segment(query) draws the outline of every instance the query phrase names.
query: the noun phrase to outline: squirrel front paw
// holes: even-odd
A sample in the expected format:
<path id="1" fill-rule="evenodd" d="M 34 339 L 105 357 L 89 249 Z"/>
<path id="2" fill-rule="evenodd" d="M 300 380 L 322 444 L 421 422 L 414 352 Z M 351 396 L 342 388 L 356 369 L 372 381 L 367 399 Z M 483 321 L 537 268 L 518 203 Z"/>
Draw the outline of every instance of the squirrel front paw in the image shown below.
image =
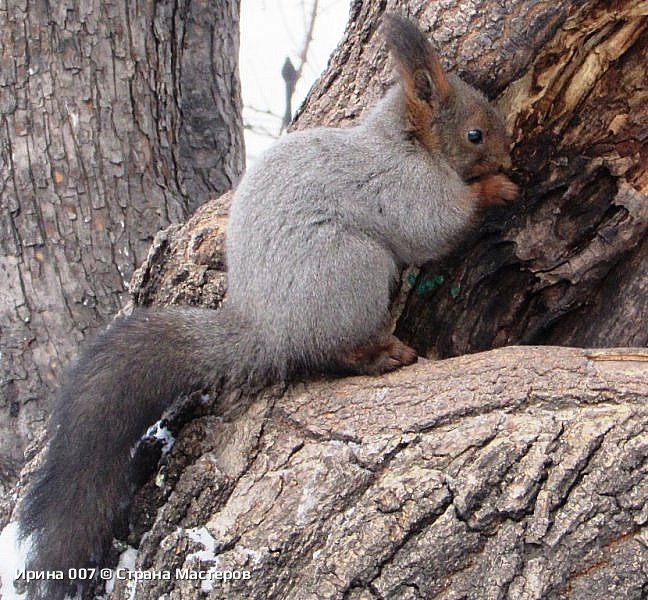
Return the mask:
<path id="1" fill-rule="evenodd" d="M 471 188 L 476 194 L 480 204 L 484 206 L 502 205 L 513 202 L 517 199 L 519 191 L 518 186 L 503 174 L 486 175 L 470 184 Z"/>

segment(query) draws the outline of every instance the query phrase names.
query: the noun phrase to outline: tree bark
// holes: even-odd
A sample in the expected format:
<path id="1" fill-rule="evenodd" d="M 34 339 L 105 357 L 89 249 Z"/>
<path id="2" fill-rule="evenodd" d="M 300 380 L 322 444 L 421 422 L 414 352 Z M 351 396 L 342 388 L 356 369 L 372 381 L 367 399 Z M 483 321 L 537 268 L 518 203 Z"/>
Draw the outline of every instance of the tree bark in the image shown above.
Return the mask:
<path id="1" fill-rule="evenodd" d="M 138 518 L 166 499 L 141 546 L 136 566 L 173 574 L 172 581 L 138 583 L 137 598 L 157 598 L 162 592 L 193 599 L 201 590 L 231 598 L 516 598 L 645 598 L 648 558 L 646 538 L 648 351 L 513 347 L 415 366 L 382 378 L 314 382 L 269 392 L 247 406 L 247 413 L 231 423 L 204 416 L 186 427 L 166 467 L 163 491 L 148 483 L 136 501 Z M 516 176 L 525 193 L 518 207 L 491 211 L 480 231 L 447 263 L 422 269 L 396 331 L 425 353 L 448 356 L 511 343 L 555 342 L 575 345 L 646 344 L 646 100 L 644 71 L 647 38 L 643 4 L 621 1 L 609 12 L 607 3 L 587 2 L 553 4 L 472 2 L 446 3 L 400 2 L 430 28 L 448 64 L 499 102 L 513 134 Z M 135 281 L 136 302 L 199 302 L 203 286 L 210 306 L 218 306 L 226 289 L 222 249 L 227 201 L 204 207 L 184 228 L 161 235 Z M 390 66 L 377 33 L 382 2 L 354 3 L 346 37 L 303 108 L 296 127 L 350 124 L 391 81 Z M 250 579 L 196 582 L 176 579 L 177 569 L 249 573 Z M 444 275 L 442 286 L 430 293 L 421 293 L 427 278 Z M 121 582 L 112 597 L 125 598 L 134 589 Z"/>
<path id="2" fill-rule="evenodd" d="M 0 180 L 0 270 L 3 282 L 0 288 L 0 383 L 0 489 L 15 479 L 26 441 L 47 415 L 53 384 L 85 335 L 113 315 L 122 304 L 133 269 L 143 261 L 153 236 L 161 227 L 184 220 L 190 210 L 232 187 L 243 168 L 241 104 L 238 76 L 238 1 L 193 4 L 182 0 L 112 4 L 95 1 L 56 3 L 31 0 L 0 4 L 0 34 L 4 51 L 0 60 Z"/>
<path id="3" fill-rule="evenodd" d="M 142 540 L 136 567 L 171 574 L 171 581 L 119 583 L 111 598 L 157 598 L 164 592 L 191 599 L 210 589 L 217 598 L 460 599 L 641 599 L 648 594 L 647 512 L 648 478 L 648 349 L 607 350 L 548 347 L 510 347 L 411 367 L 385 377 L 318 381 L 270 391 L 246 404 L 246 414 L 231 422 L 205 416 L 187 425 L 163 471 L 162 490 L 149 482 L 139 495 L 135 512 L 140 529 L 151 530 Z M 401 2 L 430 27 L 448 63 L 462 65 L 457 71 L 498 100 L 513 132 L 516 175 L 525 195 L 519 207 L 491 211 L 483 228 L 446 264 L 422 269 L 397 328 L 423 352 L 445 356 L 511 343 L 557 342 L 575 345 L 646 344 L 646 101 L 644 69 L 647 37 L 644 5 L 635 2 L 601 3 L 446 3 Z M 226 289 L 222 247 L 228 198 L 205 207 L 184 227 L 161 235 L 136 279 L 136 302 L 200 302 L 203 286 L 210 306 L 218 306 Z M 376 34 L 383 3 L 354 3 L 346 37 L 303 108 L 296 127 L 351 123 L 391 79 L 383 45 Z M 214 570 L 249 579 L 192 581 L 178 579 L 177 568 L 193 572 Z M 444 283 L 431 293 L 421 293 L 423 281 L 443 273 Z"/>
<path id="4" fill-rule="evenodd" d="M 111 598 L 156 599 L 167 593 L 176 598 L 199 598 L 201 590 L 213 590 L 214 597 L 260 599 L 498 599 L 642 599 L 648 590 L 647 511 L 648 405 L 646 401 L 648 350 L 584 350 L 548 347 L 512 347 L 435 362 L 425 362 L 380 378 L 350 378 L 333 382 L 324 380 L 266 392 L 234 423 L 209 416 L 194 421 L 184 430 L 163 473 L 166 501 L 140 547 L 136 568 L 171 574 L 169 581 L 119 583 Z M 240 580 L 190 581 L 177 574 L 211 570 L 231 573 Z M 156 488 L 151 484 L 141 492 L 140 502 Z"/>

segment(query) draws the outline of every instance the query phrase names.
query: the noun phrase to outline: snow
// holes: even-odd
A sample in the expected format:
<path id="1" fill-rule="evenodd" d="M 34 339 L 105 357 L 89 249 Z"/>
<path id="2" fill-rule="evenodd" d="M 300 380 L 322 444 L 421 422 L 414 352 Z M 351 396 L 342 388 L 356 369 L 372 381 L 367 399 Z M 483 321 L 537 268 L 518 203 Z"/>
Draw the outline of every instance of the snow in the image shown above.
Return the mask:
<path id="1" fill-rule="evenodd" d="M 186 558 L 187 560 L 196 559 L 200 562 L 211 562 L 215 563 L 217 559 L 215 553 L 216 541 L 209 531 L 205 527 L 185 529 L 186 536 L 193 541 L 203 546 L 204 550 L 195 552 L 188 554 Z"/>
<path id="2" fill-rule="evenodd" d="M 148 429 L 144 437 L 147 438 L 151 437 L 161 441 L 164 443 L 161 450 L 163 456 L 169 453 L 175 443 L 175 439 L 167 427 L 163 425 L 161 420 L 159 420 Z"/>
<path id="3" fill-rule="evenodd" d="M 22 543 L 18 540 L 18 522 L 11 522 L 0 532 L 0 579 L 1 583 L 0 596 L 3 600 L 26 600 L 26 594 L 18 594 L 13 585 L 14 580 L 17 571 L 25 567 L 28 544 Z"/>
<path id="4" fill-rule="evenodd" d="M 106 582 L 105 589 L 106 595 L 113 591 L 116 581 L 116 575 L 117 569 L 134 570 L 135 568 L 135 562 L 137 555 L 137 549 L 129 546 L 119 557 L 118 564 L 113 572 L 113 576 Z"/>

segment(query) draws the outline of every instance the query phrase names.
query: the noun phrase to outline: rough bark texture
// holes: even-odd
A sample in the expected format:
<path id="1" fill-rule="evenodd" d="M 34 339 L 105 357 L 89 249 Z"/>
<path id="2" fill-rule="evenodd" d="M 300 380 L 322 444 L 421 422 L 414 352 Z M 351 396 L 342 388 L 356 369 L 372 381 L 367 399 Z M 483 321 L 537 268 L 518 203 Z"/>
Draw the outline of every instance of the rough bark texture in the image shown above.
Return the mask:
<path id="1" fill-rule="evenodd" d="M 257 599 L 381 598 L 494 599 L 645 599 L 648 579 L 648 405 L 646 398 L 648 351 L 520 347 L 503 349 L 436 362 L 426 362 L 380 378 L 353 378 L 296 385 L 283 394 L 277 390 L 263 394 L 240 419 L 228 423 L 211 416 L 196 420 L 185 428 L 167 466 L 163 492 L 168 497 L 140 548 L 137 567 L 171 575 L 171 581 L 120 583 L 111 598 L 157 599 L 167 592 L 174 598 L 200 598 L 200 590 L 214 589 L 213 597 Z M 250 572 L 250 579 L 235 581 L 183 581 L 176 577 L 176 569 Z"/>
<path id="2" fill-rule="evenodd" d="M 315 381 L 272 390 L 243 403 L 237 419 L 204 416 L 186 424 L 160 473 L 139 492 L 133 515 L 134 543 L 145 530 L 136 565 L 171 580 L 118 584 L 110 598 L 200 598 L 205 596 L 229 598 L 464 599 L 642 599 L 648 594 L 648 350 L 586 350 L 550 347 L 511 347 L 413 366 L 384 377 Z M 454 261 L 421 273 L 398 329 L 421 349 L 446 355 L 519 341 L 646 344 L 646 138 L 645 43 L 645 3 L 494 1 L 390 2 L 390 9 L 408 4 L 410 13 L 432 28 L 447 61 L 503 104 L 514 136 L 517 176 L 526 193 L 519 207 L 489 214 L 487 224 Z M 134 281 L 134 299 L 139 303 L 186 302 L 218 306 L 226 289 L 222 248 L 226 204 L 204 206 L 186 226 L 161 233 Z M 376 33 L 385 2 L 354 2 L 347 35 L 297 123 L 350 123 L 387 84 L 385 50 Z M 180 580 L 175 568 L 198 571 L 249 572 L 250 579 L 223 582 Z M 446 276 L 439 290 L 425 293 L 425 279 L 440 272 Z"/>
<path id="3" fill-rule="evenodd" d="M 117 3 L 75 1 L 60 3 L 31 0 L 22 2 L 0 2 L 0 33 L 3 51 L 0 61 L 0 270 L 2 281 L 0 288 L 0 488 L 15 477 L 29 432 L 45 419 L 54 382 L 86 333 L 109 319 L 121 306 L 128 280 L 145 255 L 153 235 L 167 224 L 184 220 L 189 210 L 231 188 L 243 167 L 241 104 L 237 73 L 238 51 L 238 2 L 192 3 L 181 1 Z"/>
<path id="4" fill-rule="evenodd" d="M 266 393 L 233 423 L 207 416 L 188 424 L 162 473 L 167 477 L 161 489 L 149 483 L 136 501 L 140 531 L 154 523 L 142 542 L 136 566 L 171 573 L 172 581 L 138 583 L 137 598 L 153 598 L 169 592 L 190 599 L 212 590 L 215 597 L 239 598 L 458 599 L 638 599 L 648 596 L 648 428 L 648 351 L 513 347 L 412 367 L 382 378 L 315 382 Z M 646 8 L 638 3 L 576 3 L 408 2 L 410 12 L 431 26 L 449 64 L 461 64 L 460 73 L 499 99 L 514 135 L 517 180 L 525 187 L 524 201 L 514 209 L 491 212 L 482 230 L 448 263 L 421 271 L 397 330 L 424 352 L 452 355 L 515 342 L 555 342 L 578 345 L 646 345 L 646 76 Z M 222 249 L 225 206 L 206 206 L 183 229 L 162 235 L 139 274 L 136 302 L 200 302 L 203 285 L 210 306 L 221 302 L 225 279 Z M 383 3 L 354 3 L 348 33 L 296 125 L 347 124 L 385 87 L 386 60 L 376 33 Z M 176 569 L 250 572 L 249 580 L 200 582 L 176 580 Z M 430 294 L 424 282 L 443 273 L 444 283 Z M 134 585 L 121 582 L 112 598 L 127 598 Z"/>
<path id="5" fill-rule="evenodd" d="M 172 226 L 158 233 L 151 246 L 147 258 L 134 274 L 130 286 L 133 303 L 141 306 L 175 304 L 198 305 L 217 308 L 224 299 L 227 285 L 226 276 L 225 235 L 231 193 L 227 193 L 219 198 L 204 205 L 182 226 Z"/>

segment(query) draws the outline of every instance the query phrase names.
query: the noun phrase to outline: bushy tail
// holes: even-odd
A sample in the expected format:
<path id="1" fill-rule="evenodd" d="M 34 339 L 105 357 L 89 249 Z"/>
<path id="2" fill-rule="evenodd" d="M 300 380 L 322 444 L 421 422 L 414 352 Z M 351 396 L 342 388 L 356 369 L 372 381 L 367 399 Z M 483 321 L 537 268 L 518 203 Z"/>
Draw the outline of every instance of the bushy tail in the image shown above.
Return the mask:
<path id="1" fill-rule="evenodd" d="M 20 518 L 21 537 L 30 539 L 32 548 L 27 568 L 38 571 L 62 571 L 67 578 L 68 569 L 100 564 L 111 542 L 115 521 L 131 502 L 133 492 L 129 476 L 129 465 L 133 448 L 147 429 L 179 395 L 206 386 L 231 387 L 262 384 L 276 378 L 277 374 L 259 334 L 232 309 L 225 307 L 217 311 L 187 308 L 182 309 L 140 310 L 128 317 L 117 321 L 103 334 L 87 346 L 64 380 L 48 429 L 50 442 L 42 467 L 37 471 L 22 503 Z M 78 583 L 66 580 L 38 582 L 28 594 L 29 599 L 61 598 Z"/>

